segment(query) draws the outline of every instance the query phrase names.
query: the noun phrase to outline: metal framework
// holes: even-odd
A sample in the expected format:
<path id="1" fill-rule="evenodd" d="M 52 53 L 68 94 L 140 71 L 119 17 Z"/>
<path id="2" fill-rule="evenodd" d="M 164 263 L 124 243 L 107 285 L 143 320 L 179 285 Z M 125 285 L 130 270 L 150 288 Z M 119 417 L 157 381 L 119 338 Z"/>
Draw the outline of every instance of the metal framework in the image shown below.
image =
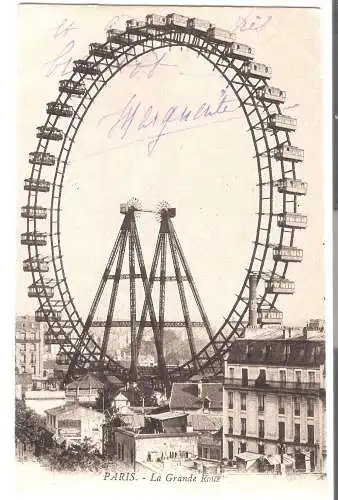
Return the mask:
<path id="1" fill-rule="evenodd" d="M 70 362 L 74 359 L 89 366 L 96 363 L 98 355 L 105 368 L 126 379 L 130 374 L 102 350 L 90 334 L 84 349 L 79 352 L 79 342 L 87 326 L 83 323 L 71 296 L 62 259 L 60 217 L 63 182 L 72 147 L 78 131 L 96 97 L 125 66 L 146 54 L 167 47 L 186 47 L 209 62 L 213 69 L 221 74 L 237 98 L 247 123 L 254 146 L 258 180 L 258 201 L 257 222 L 251 257 L 234 303 L 221 325 L 205 347 L 183 365 L 172 370 L 169 375 L 171 379 L 189 377 L 195 373 L 217 374 L 222 372 L 223 358 L 230 348 L 233 339 L 242 334 L 247 323 L 249 280 L 250 274 L 255 273 L 258 287 L 268 281 L 285 279 L 290 262 L 299 262 L 302 256 L 299 249 L 294 248 L 295 232 L 300 229 L 296 224 L 284 224 L 280 211 L 275 213 L 275 199 L 282 200 L 282 215 L 297 214 L 298 196 L 306 194 L 306 184 L 296 177 L 296 166 L 303 161 L 303 150 L 292 145 L 291 137 L 296 125 L 290 117 L 283 115 L 281 107 L 285 100 L 285 91 L 269 85 L 272 68 L 255 61 L 254 49 L 236 42 L 229 32 L 213 27 L 205 21 L 190 23 L 182 16 L 171 14 L 165 17 L 149 14 L 145 23 L 130 23 L 125 31 L 109 29 L 106 42 L 94 47 L 86 58 L 74 63 L 74 71 L 70 78 L 60 82 L 58 99 L 48 104 L 46 122 L 39 128 L 36 151 L 30 154 L 28 162 L 32 164 L 31 177 L 25 180 L 24 188 L 28 193 L 25 215 L 26 219 L 26 231 L 22 236 L 22 243 L 27 245 L 28 257 L 25 262 L 25 270 L 31 272 L 33 288 L 39 286 L 37 315 L 48 323 L 50 336 L 54 336 L 55 343 L 60 338 L 60 361 Z M 257 295 L 258 318 L 264 318 L 264 322 L 282 322 L 281 314 L 275 307 L 279 292 L 263 285 L 262 293 Z M 158 252 L 161 262 L 166 243 L 173 246 L 176 257 L 182 255 L 170 231 L 162 234 Z M 49 235 L 41 235 L 39 219 L 34 215 L 48 203 Z M 41 262 L 45 257 L 49 257 L 49 272 L 45 272 L 36 262 Z M 267 256 L 275 255 L 272 264 L 267 268 Z M 136 248 L 133 235 L 129 240 L 131 247 Z M 166 296 L 162 282 L 161 301 Z M 40 255 L 42 243 L 46 256 Z M 48 152 L 53 143 L 53 154 Z M 49 295 L 53 287 L 53 300 Z M 129 229 L 129 236 L 134 232 Z M 280 222 L 277 226 L 277 215 Z"/>

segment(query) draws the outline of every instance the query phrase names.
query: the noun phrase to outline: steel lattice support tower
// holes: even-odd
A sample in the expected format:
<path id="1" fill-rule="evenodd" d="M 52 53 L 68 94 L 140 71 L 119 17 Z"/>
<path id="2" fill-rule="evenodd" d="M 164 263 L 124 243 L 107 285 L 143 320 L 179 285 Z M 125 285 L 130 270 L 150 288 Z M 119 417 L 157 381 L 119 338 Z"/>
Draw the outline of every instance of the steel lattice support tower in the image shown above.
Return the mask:
<path id="1" fill-rule="evenodd" d="M 121 205 L 121 213 L 125 214 L 124 218 L 115 243 L 109 258 L 87 318 L 81 335 L 79 339 L 67 373 L 67 380 L 71 379 L 75 372 L 82 369 L 86 366 L 92 367 L 97 365 L 103 372 L 104 363 L 107 353 L 107 349 L 112 327 L 129 327 L 131 336 L 131 359 L 129 375 L 129 380 L 136 380 L 138 376 L 137 365 L 138 352 L 137 347 L 137 325 L 139 325 L 143 332 L 144 326 L 149 325 L 145 318 L 149 311 L 150 325 L 154 334 L 154 340 L 157 353 L 159 373 L 162 381 L 167 385 L 168 377 L 163 355 L 163 349 L 161 343 L 155 311 L 152 301 L 151 293 L 140 241 L 135 220 L 135 212 L 137 208 L 133 205 Z M 128 320 L 114 320 L 114 315 L 119 286 L 122 279 L 129 279 L 129 308 L 130 314 Z M 105 288 L 113 280 L 106 320 L 102 322 L 93 320 Z M 92 353 L 92 356 L 88 355 L 88 347 L 92 341 L 90 330 L 94 327 L 101 327 L 105 327 L 100 351 Z M 142 281 L 145 296 L 144 303 L 144 314 L 138 323 L 136 316 L 136 281 L 139 277 Z M 127 252 L 128 258 L 129 270 L 128 274 L 122 274 L 122 268 Z M 141 273 L 136 274 L 135 267 L 137 261 Z"/>
<path id="2" fill-rule="evenodd" d="M 194 327 L 204 328 L 208 335 L 209 341 L 212 341 L 212 332 L 210 324 L 194 281 L 189 267 L 176 233 L 171 219 L 176 216 L 176 210 L 168 207 L 161 209 L 160 214 L 161 221 L 149 278 L 150 289 L 152 292 L 155 281 L 159 281 L 159 308 L 158 317 L 159 341 L 163 358 L 164 358 L 164 330 L 166 326 L 171 326 L 179 328 L 185 328 L 192 358 L 197 371 L 199 367 L 196 355 L 197 353 L 193 331 Z M 182 311 L 183 321 L 165 321 L 166 289 L 167 282 L 175 282 L 178 289 Z M 187 283 L 191 290 L 202 321 L 192 321 L 190 315 L 184 282 Z M 137 353 L 139 353 L 144 329 L 147 307 L 146 300 L 143 307 L 140 325 L 137 336 Z M 168 257 L 171 257 L 174 270 L 174 276 L 167 275 L 167 271 Z"/>

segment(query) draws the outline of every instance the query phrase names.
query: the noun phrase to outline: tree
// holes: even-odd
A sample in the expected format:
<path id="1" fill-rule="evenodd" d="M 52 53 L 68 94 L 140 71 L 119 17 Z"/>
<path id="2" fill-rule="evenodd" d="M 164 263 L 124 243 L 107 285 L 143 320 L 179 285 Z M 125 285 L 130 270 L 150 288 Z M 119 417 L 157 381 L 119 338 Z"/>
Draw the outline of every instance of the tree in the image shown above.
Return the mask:
<path id="1" fill-rule="evenodd" d="M 116 389 L 112 388 L 111 386 L 100 391 L 99 395 L 96 400 L 95 407 L 95 409 L 101 412 L 102 412 L 108 408 L 110 408 L 113 400 L 114 394 L 116 393 Z"/>
<path id="2" fill-rule="evenodd" d="M 100 455 L 98 451 L 89 438 L 85 438 L 81 443 L 73 443 L 67 447 L 66 444 L 59 446 L 55 446 L 45 458 L 45 464 L 54 471 L 82 471 L 101 472 L 102 470 L 116 468 L 116 464 L 107 458 Z"/>

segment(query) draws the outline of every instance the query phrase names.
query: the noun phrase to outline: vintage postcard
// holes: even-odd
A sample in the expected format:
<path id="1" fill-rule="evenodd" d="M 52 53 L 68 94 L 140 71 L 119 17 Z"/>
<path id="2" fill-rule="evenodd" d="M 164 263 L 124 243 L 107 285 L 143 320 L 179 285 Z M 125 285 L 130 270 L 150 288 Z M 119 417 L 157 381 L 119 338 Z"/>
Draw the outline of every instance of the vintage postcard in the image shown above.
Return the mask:
<path id="1" fill-rule="evenodd" d="M 325 111 L 324 11 L 315 7 L 258 6 L 165 6 L 26 4 L 18 5 L 17 236 L 15 346 L 15 444 L 17 485 L 22 495 L 64 485 L 71 492 L 96 492 L 201 495 L 206 493 L 255 498 L 289 497 L 328 498 L 331 443 L 329 428 L 331 405 L 328 384 L 332 355 L 326 346 L 332 339 L 332 324 L 327 312 L 325 248 L 331 245 L 325 234 Z"/>

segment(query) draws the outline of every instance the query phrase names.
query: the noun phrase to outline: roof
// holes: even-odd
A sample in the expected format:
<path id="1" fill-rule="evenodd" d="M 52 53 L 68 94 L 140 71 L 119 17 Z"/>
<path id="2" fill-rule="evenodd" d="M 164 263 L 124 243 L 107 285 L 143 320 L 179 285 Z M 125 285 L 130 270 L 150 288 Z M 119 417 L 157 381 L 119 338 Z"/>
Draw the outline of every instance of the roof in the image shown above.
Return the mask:
<path id="1" fill-rule="evenodd" d="M 124 392 L 125 391 L 118 391 L 116 392 L 113 398 L 113 400 L 118 400 L 116 399 L 122 400 L 129 401 L 128 397 L 127 396 Z"/>
<path id="2" fill-rule="evenodd" d="M 93 375 L 89 373 L 85 375 L 81 378 L 70 383 L 65 387 L 68 389 L 86 389 L 90 388 L 95 389 L 103 389 L 105 384 L 98 379 L 98 378 Z"/>
<path id="3" fill-rule="evenodd" d="M 61 414 L 70 412 L 75 410 L 78 409 L 83 412 L 91 412 L 94 414 L 99 414 L 101 413 L 89 407 L 82 405 L 81 405 L 76 402 L 72 403 L 70 403 L 60 406 L 45 410 L 47 414 L 56 416 Z"/>
<path id="4" fill-rule="evenodd" d="M 182 417 L 186 417 L 188 415 L 184 412 L 174 411 L 168 411 L 170 412 L 165 412 L 156 414 L 152 414 L 148 416 L 149 418 L 162 421 L 171 419 L 176 418 Z"/>
<path id="5" fill-rule="evenodd" d="M 114 385 L 119 385 L 124 386 L 124 384 L 119 378 L 114 375 L 107 375 L 109 376 L 104 376 L 104 380 L 105 378 L 109 384 Z"/>
<path id="6" fill-rule="evenodd" d="M 73 410 L 80 406 L 76 403 L 72 403 L 70 404 L 64 405 L 45 410 L 46 413 L 50 415 L 54 415 L 55 416 L 63 413 L 67 411 Z"/>
<path id="7" fill-rule="evenodd" d="M 187 424 L 192 427 L 194 431 L 215 431 L 219 430 L 222 426 L 222 415 L 204 414 L 189 414 Z"/>
<path id="8" fill-rule="evenodd" d="M 145 423 L 145 420 L 144 415 L 140 414 L 120 414 L 119 417 L 123 425 L 133 428 L 140 428 L 144 427 Z"/>
<path id="9" fill-rule="evenodd" d="M 203 400 L 207 397 L 210 401 L 210 410 L 222 410 L 223 399 L 222 388 L 222 383 L 201 383 L 202 391 L 202 397 L 198 398 L 198 383 L 186 382 L 188 383 L 173 383 L 170 401 L 169 405 L 171 410 L 194 410 L 202 408 Z"/>
<path id="10" fill-rule="evenodd" d="M 253 340 L 241 339 L 234 342 L 231 348 L 228 359 L 229 364 L 238 364 L 242 363 L 249 364 L 256 364 L 292 366 L 309 366 L 313 367 L 322 365 L 325 361 L 325 342 L 321 341 L 291 340 Z"/>

